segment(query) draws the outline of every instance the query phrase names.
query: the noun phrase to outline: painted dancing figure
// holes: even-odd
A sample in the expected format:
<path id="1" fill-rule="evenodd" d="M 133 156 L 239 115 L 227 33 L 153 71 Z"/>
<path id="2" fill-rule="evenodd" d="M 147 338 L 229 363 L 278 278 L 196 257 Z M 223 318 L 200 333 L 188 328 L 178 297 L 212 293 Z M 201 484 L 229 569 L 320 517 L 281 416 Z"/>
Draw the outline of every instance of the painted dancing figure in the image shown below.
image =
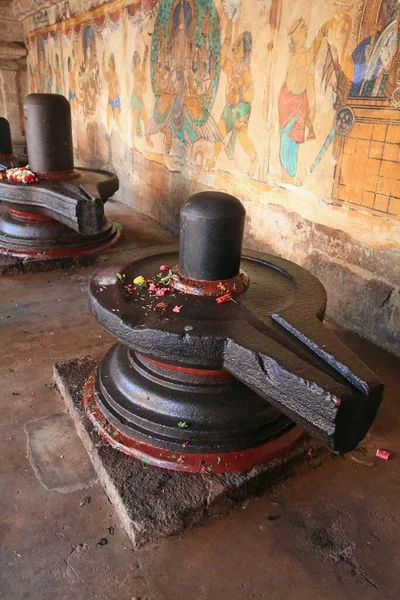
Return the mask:
<path id="1" fill-rule="evenodd" d="M 147 61 L 149 53 L 149 49 L 147 45 L 145 48 L 143 59 L 141 64 L 139 51 L 135 51 L 133 57 L 133 71 L 134 81 L 131 101 L 132 107 L 132 114 L 133 118 L 132 125 L 132 145 L 134 146 L 134 140 L 135 136 L 139 137 L 143 137 L 143 131 L 146 132 L 148 124 L 147 112 L 144 104 L 143 95 L 147 90 L 147 80 L 146 75 Z M 153 147 L 153 143 L 148 135 L 146 135 L 147 144 L 151 147 Z"/>
<path id="2" fill-rule="evenodd" d="M 282 178 L 284 182 L 302 186 L 302 181 L 296 177 L 297 171 L 299 145 L 305 141 L 305 128 L 308 127 L 307 141 L 315 139 L 313 126 L 316 110 L 314 79 L 315 71 L 315 60 L 322 42 L 328 31 L 329 23 L 325 24 L 320 30 L 310 48 L 306 48 L 308 29 L 304 19 L 300 18 L 293 23 L 289 30 L 289 34 L 291 42 L 291 53 L 286 78 L 280 92 L 278 104 L 280 137 L 280 159 L 282 167 Z"/>
<path id="3" fill-rule="evenodd" d="M 248 174 L 252 177 L 255 173 L 259 159 L 253 143 L 248 134 L 248 126 L 251 113 L 251 104 L 255 95 L 250 65 L 250 60 L 252 48 L 252 34 L 248 31 L 244 31 L 239 37 L 232 47 L 232 58 L 228 58 L 228 53 L 231 46 L 233 23 L 231 19 L 227 24 L 225 38 L 221 52 L 221 66 L 227 77 L 227 84 L 225 97 L 226 103 L 218 127 L 222 140 L 230 134 L 229 142 L 224 149 L 229 159 L 233 159 L 237 139 L 251 160 Z M 216 141 L 213 156 L 208 162 L 209 169 L 215 167 L 216 161 L 222 147 L 222 142 Z"/>
<path id="4" fill-rule="evenodd" d="M 115 121 L 120 132 L 121 132 L 120 115 L 121 111 L 120 90 L 118 75 L 116 71 L 115 58 L 113 53 L 110 54 L 108 66 L 110 67 L 107 71 L 105 68 L 105 55 L 103 52 L 103 70 L 105 79 L 109 85 L 109 93 L 107 109 L 107 130 L 110 131 L 111 118 Z"/>

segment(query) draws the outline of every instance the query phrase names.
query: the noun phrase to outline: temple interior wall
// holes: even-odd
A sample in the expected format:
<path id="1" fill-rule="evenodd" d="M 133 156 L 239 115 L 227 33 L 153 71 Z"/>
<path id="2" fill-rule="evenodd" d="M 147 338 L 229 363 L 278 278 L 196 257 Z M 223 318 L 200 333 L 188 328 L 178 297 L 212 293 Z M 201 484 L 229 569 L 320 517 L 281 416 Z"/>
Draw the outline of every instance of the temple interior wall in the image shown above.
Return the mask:
<path id="1" fill-rule="evenodd" d="M 0 32 L 0 116 L 6 117 L 9 121 L 13 132 L 14 150 L 22 153 L 25 147 L 24 134 L 23 101 L 27 93 L 28 86 L 26 64 L 26 50 L 24 42 L 24 32 L 22 23 L 16 18 L 11 0 L 0 0 L 0 19 L 1 25 Z"/>
<path id="2" fill-rule="evenodd" d="M 399 6 L 397 0 L 130 0 L 115 0 L 105 3 L 68 0 L 59 3 L 16 1 L 13 10 L 24 23 L 29 91 L 63 93 L 71 102 L 76 164 L 114 170 L 120 178 L 119 199 L 177 232 L 180 206 L 192 192 L 203 189 L 225 190 L 238 196 L 247 208 L 246 246 L 276 253 L 308 268 L 324 283 L 328 293 L 328 315 L 338 322 L 400 355 L 400 105 Z"/>

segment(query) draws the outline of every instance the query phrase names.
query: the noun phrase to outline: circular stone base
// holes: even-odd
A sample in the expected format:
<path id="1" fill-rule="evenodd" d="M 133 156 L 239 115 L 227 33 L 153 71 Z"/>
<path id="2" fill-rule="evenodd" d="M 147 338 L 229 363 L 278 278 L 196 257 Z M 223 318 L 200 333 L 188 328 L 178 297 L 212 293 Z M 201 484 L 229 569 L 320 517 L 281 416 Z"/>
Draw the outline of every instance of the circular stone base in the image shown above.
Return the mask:
<path id="1" fill-rule="evenodd" d="M 81 235 L 61 223 L 43 215 L 26 213 L 4 209 L 0 214 L 0 254 L 22 258 L 29 258 L 41 260 L 73 257 L 92 254 L 107 250 L 117 242 L 120 237 L 120 233 L 111 221 L 104 219 L 104 225 L 99 233 L 92 235 Z"/>
<path id="2" fill-rule="evenodd" d="M 83 404 L 86 415 L 97 431 L 111 446 L 125 454 L 152 466 L 173 470 L 193 473 L 214 474 L 248 471 L 253 467 L 282 457 L 293 449 L 306 435 L 303 430 L 296 426 L 280 436 L 257 447 L 240 451 L 208 453 L 188 453 L 184 442 L 181 451 L 173 451 L 157 447 L 147 443 L 141 442 L 119 431 L 106 417 L 98 405 L 95 387 L 96 369 L 88 378 L 84 389 Z"/>
<path id="3" fill-rule="evenodd" d="M 133 351 L 121 344 L 116 344 L 109 350 L 88 382 L 85 389 L 85 408 L 89 417 L 101 434 L 121 450 L 131 455 L 165 468 L 195 472 L 206 470 L 214 472 L 241 471 L 276 457 L 291 448 L 300 436 L 300 430 L 293 434 L 295 426 L 291 420 L 233 377 L 228 371 L 163 363 Z"/>

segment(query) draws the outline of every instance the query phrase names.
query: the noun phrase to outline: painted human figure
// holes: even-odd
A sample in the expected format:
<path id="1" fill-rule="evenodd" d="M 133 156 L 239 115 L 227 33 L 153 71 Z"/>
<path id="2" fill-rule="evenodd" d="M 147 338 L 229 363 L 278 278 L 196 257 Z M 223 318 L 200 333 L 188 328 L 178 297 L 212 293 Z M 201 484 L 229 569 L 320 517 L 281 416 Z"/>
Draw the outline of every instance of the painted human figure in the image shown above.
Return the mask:
<path id="1" fill-rule="evenodd" d="M 115 58 L 113 53 L 110 54 L 108 65 L 110 69 L 106 70 L 105 65 L 105 53 L 103 53 L 103 65 L 104 77 L 108 84 L 109 88 L 107 111 L 107 129 L 110 130 L 111 119 L 114 119 L 121 133 L 120 115 L 121 111 L 120 92 L 119 79 L 116 71 Z"/>
<path id="2" fill-rule="evenodd" d="M 96 56 L 93 31 L 89 25 L 84 29 L 83 40 L 84 60 L 80 67 L 79 74 L 79 86 L 80 90 L 79 97 L 80 102 L 82 102 L 85 114 L 90 115 L 95 113 L 96 107 L 97 95 L 101 88 L 101 83 L 99 77 L 99 65 Z"/>
<path id="3" fill-rule="evenodd" d="M 55 76 L 55 93 L 58 94 L 63 94 L 63 88 L 61 72 L 60 68 L 59 57 L 58 53 L 56 53 L 55 58 L 55 63 L 53 63 L 53 67 Z"/>
<path id="4" fill-rule="evenodd" d="M 171 76 L 171 71 L 169 63 L 169 56 L 166 50 L 164 37 L 161 24 L 158 29 L 158 37 L 160 45 L 158 54 L 157 59 L 154 70 L 155 78 L 155 96 L 161 96 L 167 92 L 169 88 Z"/>
<path id="5" fill-rule="evenodd" d="M 190 66 L 191 44 L 191 40 L 189 34 L 192 18 L 192 12 L 189 3 L 185 0 L 181 0 L 174 11 L 173 18 L 174 27 L 173 28 L 173 36 L 170 47 L 171 63 L 171 67 L 176 73 L 181 72 L 185 79 L 185 85 L 187 85 L 188 75 Z"/>
<path id="6" fill-rule="evenodd" d="M 68 96 L 69 103 L 70 101 L 72 115 L 74 116 L 77 108 L 77 92 L 75 74 L 72 63 L 71 55 L 68 58 L 68 79 L 69 83 Z"/>
<path id="7" fill-rule="evenodd" d="M 248 175 L 254 176 L 259 159 L 253 143 L 248 134 L 248 126 L 251 113 L 251 104 L 255 95 L 250 65 L 250 61 L 252 46 L 252 34 L 245 30 L 231 47 L 233 25 L 233 21 L 228 21 L 223 46 L 221 50 L 221 67 L 227 76 L 227 83 L 225 95 L 226 103 L 218 125 L 220 135 L 223 141 L 230 134 L 229 142 L 224 149 L 229 159 L 233 159 L 237 139 L 251 160 Z M 223 144 L 218 140 L 214 146 L 213 156 L 208 162 L 208 167 L 213 169 Z M 231 57 L 227 56 L 231 49 Z"/>
<path id="8" fill-rule="evenodd" d="M 46 93 L 52 93 L 53 76 L 52 69 L 50 63 L 47 59 L 44 49 L 39 52 L 39 61 L 38 59 L 40 82 L 40 91 Z"/>
<path id="9" fill-rule="evenodd" d="M 209 45 L 209 15 L 207 14 L 204 20 L 200 38 L 197 42 L 193 58 L 189 85 L 190 93 L 199 98 L 202 97 L 209 97 L 211 90 L 211 73 L 213 65 L 212 63 L 213 59 Z"/>
<path id="10" fill-rule="evenodd" d="M 280 158 L 282 169 L 282 178 L 285 182 L 297 185 L 302 185 L 301 180 L 297 178 L 298 155 L 299 145 L 305 141 L 305 128 L 308 128 L 307 140 L 316 139 L 313 126 L 316 112 L 316 105 L 314 81 L 315 73 L 315 60 L 324 38 L 328 34 L 329 23 L 324 24 L 318 33 L 310 48 L 306 48 L 308 29 L 304 19 L 300 18 L 293 23 L 289 30 L 291 45 L 291 51 L 287 73 L 285 81 L 280 91 L 278 105 L 280 137 Z"/>
<path id="11" fill-rule="evenodd" d="M 45 63 L 46 84 L 46 89 L 47 93 L 52 93 L 53 89 L 53 72 L 51 64 L 49 59 L 46 58 Z"/>
<path id="12" fill-rule="evenodd" d="M 346 78 L 350 80 L 352 77 L 352 60 L 349 51 L 349 46 L 350 38 L 353 26 L 353 21 L 350 12 L 353 6 L 352 4 L 343 6 L 343 3 L 335 1 L 334 6 L 333 17 L 329 23 L 327 34 L 327 40 L 332 56 L 333 61 L 335 61 Z"/>
<path id="13" fill-rule="evenodd" d="M 145 49 L 142 62 L 141 61 L 139 52 L 135 50 L 133 57 L 133 78 L 134 78 L 131 102 L 132 106 L 132 115 L 133 119 L 132 124 L 132 145 L 134 146 L 134 140 L 135 136 L 139 137 L 143 137 L 143 131 L 146 132 L 148 124 L 147 112 L 144 104 L 143 95 L 147 90 L 147 82 L 146 71 L 149 52 L 148 45 Z M 149 146 L 153 147 L 153 143 L 148 135 L 146 135 L 146 140 Z"/>
<path id="14" fill-rule="evenodd" d="M 387 1 L 383 1 L 380 9 L 377 21 L 376 31 L 360 42 L 353 52 L 352 57 L 354 65 L 354 69 L 353 84 L 351 90 L 351 96 L 356 96 L 373 97 L 385 95 L 385 88 L 389 78 L 392 62 L 398 43 L 398 24 L 396 15 L 390 7 L 391 3 Z"/>
<path id="15" fill-rule="evenodd" d="M 29 56 L 30 57 L 29 72 L 29 78 L 30 92 L 40 92 L 40 75 L 39 70 L 37 64 L 36 55 L 31 45 Z"/>

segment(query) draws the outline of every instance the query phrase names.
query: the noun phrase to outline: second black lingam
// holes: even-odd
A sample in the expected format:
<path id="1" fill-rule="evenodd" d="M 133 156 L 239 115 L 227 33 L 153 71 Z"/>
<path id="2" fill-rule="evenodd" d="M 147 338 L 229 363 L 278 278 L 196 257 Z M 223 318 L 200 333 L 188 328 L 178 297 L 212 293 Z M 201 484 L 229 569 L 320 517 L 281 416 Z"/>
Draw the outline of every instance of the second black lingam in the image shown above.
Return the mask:
<path id="1" fill-rule="evenodd" d="M 27 156 L 23 155 L 18 155 L 13 152 L 13 147 L 12 143 L 11 130 L 9 122 L 6 118 L 0 116 L 0 174 L 4 172 L 8 169 L 27 165 L 28 161 Z"/>
<path id="2" fill-rule="evenodd" d="M 89 295 L 92 311 L 100 323 L 119 341 L 108 352 L 86 384 L 84 402 L 87 415 L 100 433 L 114 446 L 126 453 L 156 466 L 191 472 L 217 472 L 243 471 L 288 452 L 306 431 L 336 452 L 343 453 L 354 449 L 372 424 L 381 401 L 383 386 L 380 380 L 322 324 L 326 305 L 326 293 L 320 282 L 307 271 L 291 262 L 267 254 L 248 252 L 241 256 L 245 211 L 238 199 L 226 194 L 210 192 L 194 195 L 181 209 L 180 252 L 174 247 L 161 247 L 138 251 L 133 263 L 100 272 L 91 279 Z"/>
<path id="3" fill-rule="evenodd" d="M 74 167 L 70 104 L 65 97 L 55 94 L 31 94 L 25 99 L 24 107 L 29 166 L 32 175 L 22 171 L 15 173 L 8 172 L 9 178 L 0 180 L 0 198 L 2 205 L 0 216 L 0 254 L 37 259 L 73 257 L 97 252 L 107 249 L 117 241 L 119 233 L 113 224 L 104 215 L 104 204 L 118 189 L 119 183 L 115 174 L 105 171 Z M 29 183 L 23 183 L 21 178 L 27 179 Z"/>

